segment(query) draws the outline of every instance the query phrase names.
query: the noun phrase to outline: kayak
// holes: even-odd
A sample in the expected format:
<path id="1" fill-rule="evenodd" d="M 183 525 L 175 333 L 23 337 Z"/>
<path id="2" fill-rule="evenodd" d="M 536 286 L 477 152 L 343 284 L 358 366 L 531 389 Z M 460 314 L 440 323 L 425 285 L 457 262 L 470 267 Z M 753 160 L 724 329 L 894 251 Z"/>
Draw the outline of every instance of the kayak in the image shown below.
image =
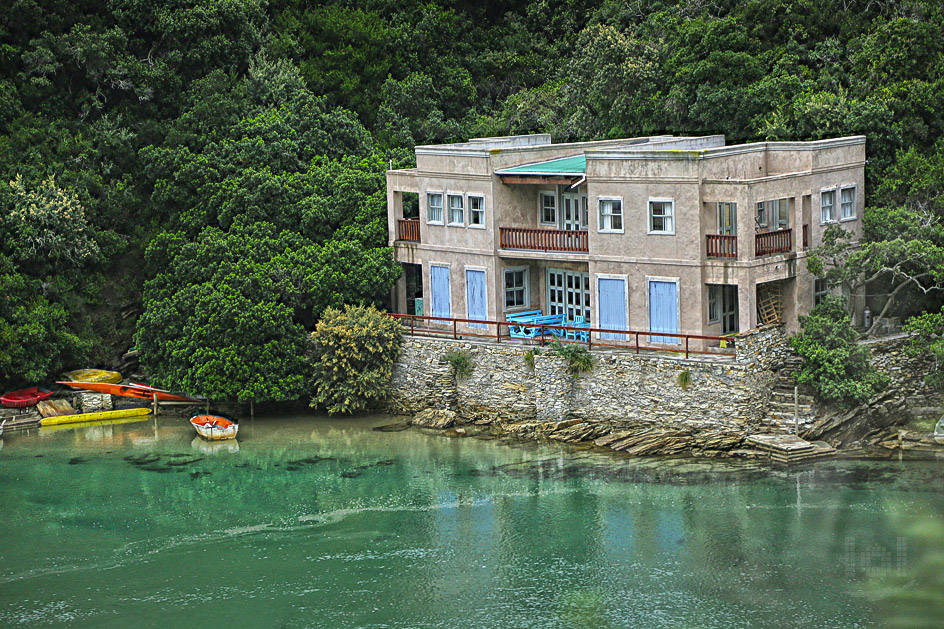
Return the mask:
<path id="1" fill-rule="evenodd" d="M 65 380 L 79 382 L 120 383 L 123 379 L 121 373 L 114 371 L 110 371 L 99 369 L 80 369 L 64 373 Z"/>
<path id="2" fill-rule="evenodd" d="M 4 407 L 15 408 L 22 408 L 36 405 L 38 402 L 49 399 L 52 395 L 51 391 L 41 390 L 37 387 L 33 387 L 27 389 L 19 390 L 7 393 L 0 397 L 0 402 Z"/>
<path id="3" fill-rule="evenodd" d="M 44 427 L 65 424 L 96 421 L 118 418 L 145 415 L 152 413 L 151 408 L 137 408 L 95 412 L 43 418 L 39 424 Z"/>
<path id="4" fill-rule="evenodd" d="M 231 439 L 236 437 L 238 430 L 238 424 L 220 416 L 210 415 L 199 415 L 191 418 L 190 422 L 194 427 L 199 435 L 205 439 L 212 441 Z"/>
<path id="5" fill-rule="evenodd" d="M 131 397 L 151 400 L 155 398 L 160 401 L 196 402 L 201 401 L 200 399 L 173 393 L 142 384 L 120 384 L 93 382 L 61 381 L 57 383 L 76 389 L 81 389 L 125 397 Z"/>

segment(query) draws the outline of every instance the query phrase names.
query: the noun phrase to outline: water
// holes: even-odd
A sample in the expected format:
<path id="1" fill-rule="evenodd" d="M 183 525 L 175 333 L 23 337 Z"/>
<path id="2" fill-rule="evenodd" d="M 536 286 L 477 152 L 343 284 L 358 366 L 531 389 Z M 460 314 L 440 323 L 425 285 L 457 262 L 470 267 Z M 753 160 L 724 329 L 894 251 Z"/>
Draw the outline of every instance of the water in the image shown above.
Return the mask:
<path id="1" fill-rule="evenodd" d="M 914 620 L 935 627 L 942 623 L 944 508 L 941 462 L 828 462 L 792 469 L 723 461 L 628 459 L 568 448 L 440 436 L 419 431 L 381 432 L 370 429 L 391 420 L 381 417 L 340 420 L 313 417 L 285 417 L 243 422 L 237 451 L 207 451 L 183 419 L 167 419 L 5 435 L 0 464 L 0 626 L 461 627 L 882 626 Z"/>

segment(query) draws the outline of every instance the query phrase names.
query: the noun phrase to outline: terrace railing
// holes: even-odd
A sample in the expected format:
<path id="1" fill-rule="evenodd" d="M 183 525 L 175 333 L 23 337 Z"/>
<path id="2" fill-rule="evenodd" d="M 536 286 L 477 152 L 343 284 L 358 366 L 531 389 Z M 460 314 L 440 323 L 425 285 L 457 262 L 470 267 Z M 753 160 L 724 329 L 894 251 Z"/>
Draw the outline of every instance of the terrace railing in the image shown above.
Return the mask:
<path id="1" fill-rule="evenodd" d="M 755 239 L 755 257 L 777 253 L 788 252 L 792 250 L 792 228 L 788 228 L 774 231 L 756 234 Z"/>
<path id="2" fill-rule="evenodd" d="M 420 242 L 420 221 L 417 219 L 397 219 L 397 237 L 399 240 Z"/>
<path id="3" fill-rule="evenodd" d="M 737 258 L 737 235 L 712 234 L 706 234 L 707 250 L 707 256 L 718 258 Z"/>
<path id="4" fill-rule="evenodd" d="M 682 354 L 687 358 L 693 354 L 702 354 L 729 357 L 735 356 L 735 338 L 729 337 L 669 333 L 654 331 L 642 331 L 599 328 L 575 327 L 563 325 L 529 325 L 529 327 L 539 327 L 545 332 L 534 340 L 541 345 L 546 345 L 549 341 L 556 340 L 562 343 L 577 343 L 585 345 L 589 348 L 616 348 L 635 352 L 648 351 L 666 352 Z M 458 339 L 479 338 L 500 343 L 514 340 L 509 333 L 509 325 L 521 326 L 521 322 L 498 321 L 428 316 L 389 313 L 388 316 L 398 318 L 412 337 L 418 332 L 427 335 Z M 567 341 L 564 337 L 566 331 L 576 332 L 576 339 Z M 652 339 L 678 339 L 674 342 Z M 581 340 L 581 334 L 586 332 L 585 340 Z M 459 325 L 466 325 L 465 329 L 460 330 Z"/>
<path id="5" fill-rule="evenodd" d="M 500 227 L 500 247 L 504 249 L 521 249 L 525 250 L 588 253 L 588 243 L 587 230 L 564 230 Z"/>

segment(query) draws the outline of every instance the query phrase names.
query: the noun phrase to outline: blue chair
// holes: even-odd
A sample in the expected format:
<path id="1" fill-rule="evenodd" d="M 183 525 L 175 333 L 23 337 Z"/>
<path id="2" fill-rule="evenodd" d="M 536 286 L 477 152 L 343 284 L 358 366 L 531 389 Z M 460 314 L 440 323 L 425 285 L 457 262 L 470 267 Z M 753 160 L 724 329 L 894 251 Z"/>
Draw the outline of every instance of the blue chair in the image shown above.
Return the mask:
<path id="1" fill-rule="evenodd" d="M 565 339 L 584 342 L 589 342 L 589 331 L 575 330 L 565 330 Z M 584 316 L 575 316 L 572 322 L 566 324 L 568 327 L 589 328 L 589 323 L 586 323 Z"/>

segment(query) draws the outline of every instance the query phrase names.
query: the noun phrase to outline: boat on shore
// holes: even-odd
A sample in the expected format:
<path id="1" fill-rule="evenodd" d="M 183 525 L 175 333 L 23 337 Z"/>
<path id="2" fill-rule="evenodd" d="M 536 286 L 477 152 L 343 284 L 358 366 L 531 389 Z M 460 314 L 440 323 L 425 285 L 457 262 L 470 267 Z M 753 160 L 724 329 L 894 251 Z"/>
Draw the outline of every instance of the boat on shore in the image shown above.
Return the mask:
<path id="1" fill-rule="evenodd" d="M 160 402 L 201 402 L 201 399 L 174 393 L 147 385 L 131 383 L 127 384 L 120 384 L 96 382 L 66 381 L 60 381 L 56 383 L 76 389 L 80 389 L 120 396 L 151 400 L 155 398 Z"/>
<path id="2" fill-rule="evenodd" d="M 78 369 L 63 374 L 64 378 L 68 381 L 98 383 L 110 383 L 117 384 L 121 382 L 123 378 L 121 373 L 115 371 L 111 371 L 99 369 Z"/>
<path id="3" fill-rule="evenodd" d="M 151 408 L 144 407 L 140 408 L 125 409 L 76 414 L 48 417 L 39 420 L 42 427 L 58 425 L 107 420 L 111 419 L 146 415 L 152 413 Z"/>
<path id="4" fill-rule="evenodd" d="M 210 415 L 198 415 L 191 418 L 190 422 L 194 427 L 198 435 L 209 441 L 217 441 L 231 439 L 235 439 L 238 431 L 238 424 L 220 416 Z"/>
<path id="5" fill-rule="evenodd" d="M 42 390 L 37 387 L 31 387 L 31 388 L 13 391 L 0 396 L 0 402 L 4 407 L 13 408 L 23 408 L 31 406 L 35 406 L 38 402 L 49 399 L 52 395 L 51 391 Z"/>

